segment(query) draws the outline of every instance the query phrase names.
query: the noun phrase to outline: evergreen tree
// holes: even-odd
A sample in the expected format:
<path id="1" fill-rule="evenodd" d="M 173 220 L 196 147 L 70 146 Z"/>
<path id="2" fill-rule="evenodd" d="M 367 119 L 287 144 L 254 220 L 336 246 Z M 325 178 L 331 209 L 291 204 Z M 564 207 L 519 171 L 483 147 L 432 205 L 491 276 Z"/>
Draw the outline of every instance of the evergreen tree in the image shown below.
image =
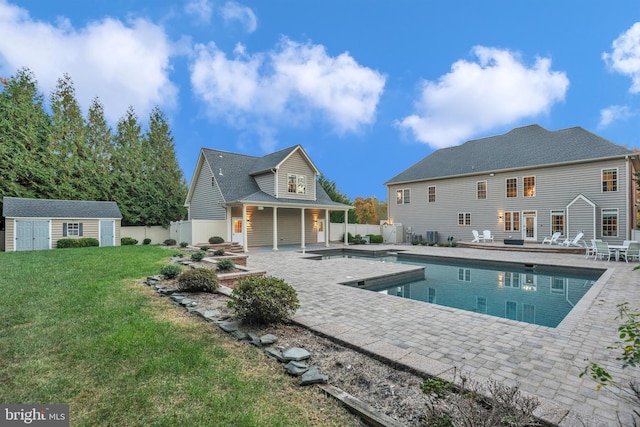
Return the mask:
<path id="1" fill-rule="evenodd" d="M 335 182 L 331 181 L 322 174 L 318 177 L 318 181 L 332 201 L 350 205 L 352 204 L 348 197 L 337 189 Z M 336 211 L 332 211 L 330 214 L 330 222 L 335 223 L 344 223 L 344 212 Z M 348 214 L 348 222 L 351 224 L 358 224 L 358 219 L 356 213 L 352 208 Z"/>
<path id="2" fill-rule="evenodd" d="M 48 197 L 53 191 L 54 187 L 52 167 L 47 146 L 50 127 L 50 120 L 43 107 L 43 95 L 39 93 L 34 75 L 29 69 L 23 68 L 10 78 L 2 80 L 3 89 L 0 93 L 0 199 L 5 196 L 16 197 Z"/>
<path id="3" fill-rule="evenodd" d="M 113 201 L 113 174 L 112 159 L 114 148 L 112 140 L 111 131 L 104 116 L 104 108 L 98 98 L 94 98 L 88 112 L 85 128 L 86 145 L 89 152 L 88 161 L 94 166 L 85 177 L 87 184 L 88 191 L 86 195 L 87 200 Z"/>
<path id="4" fill-rule="evenodd" d="M 186 181 L 176 159 L 174 140 L 167 119 L 157 105 L 151 112 L 149 120 L 149 128 L 144 139 L 148 170 L 147 168 L 148 179 L 151 186 L 150 192 L 154 195 L 148 210 L 147 225 L 160 225 L 167 227 L 170 221 L 180 220 L 185 218 L 186 211 L 184 205 L 187 189 Z"/>

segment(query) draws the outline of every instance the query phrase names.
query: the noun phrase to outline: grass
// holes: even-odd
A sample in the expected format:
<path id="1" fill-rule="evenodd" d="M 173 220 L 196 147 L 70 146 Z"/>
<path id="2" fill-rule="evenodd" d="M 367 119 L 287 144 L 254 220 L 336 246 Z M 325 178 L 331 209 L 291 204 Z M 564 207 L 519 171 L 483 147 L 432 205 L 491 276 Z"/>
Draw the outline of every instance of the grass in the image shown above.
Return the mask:
<path id="1" fill-rule="evenodd" d="M 113 425 L 140 426 L 206 425 L 227 426 L 302 426 L 353 425 L 356 421 L 335 402 L 323 396 L 316 389 L 298 388 L 277 363 L 269 360 L 257 349 L 240 343 L 221 333 L 211 325 L 178 309 L 138 282 L 148 275 L 157 274 L 172 252 L 153 246 L 127 246 L 108 248 L 83 248 L 30 252 L 0 253 L 0 403 L 66 403 L 70 405 L 71 426 Z"/>

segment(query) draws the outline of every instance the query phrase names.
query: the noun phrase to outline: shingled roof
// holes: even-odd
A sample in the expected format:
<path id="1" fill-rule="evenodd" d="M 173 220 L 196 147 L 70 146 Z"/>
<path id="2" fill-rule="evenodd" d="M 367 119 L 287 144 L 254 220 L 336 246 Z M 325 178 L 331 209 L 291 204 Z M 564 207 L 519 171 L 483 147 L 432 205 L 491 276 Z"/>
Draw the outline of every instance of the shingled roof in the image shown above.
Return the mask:
<path id="1" fill-rule="evenodd" d="M 36 199 L 8 197 L 3 197 L 3 216 L 6 218 L 63 218 L 86 219 L 121 219 L 122 215 L 116 203 L 111 201 L 82 201 L 70 200 Z"/>
<path id="2" fill-rule="evenodd" d="M 461 145 L 442 149 L 436 151 L 386 182 L 386 185 L 400 183 L 512 169 L 532 167 L 623 156 L 636 154 L 628 149 L 613 143 L 580 127 L 575 127 L 554 131 L 549 131 L 538 125 L 531 125 L 511 130 L 506 134 L 468 141 Z"/>
<path id="3" fill-rule="evenodd" d="M 281 198 L 277 198 L 261 191 L 253 176 L 270 170 L 277 167 L 292 153 L 298 149 L 302 149 L 299 144 L 262 157 L 253 156 L 206 148 L 201 149 L 210 168 L 226 203 L 230 203 L 239 201 L 269 203 L 281 203 L 307 205 L 311 203 L 315 205 L 338 206 L 345 206 L 340 203 L 332 201 L 320 184 L 315 179 L 316 193 L 316 201 Z M 313 169 L 317 171 L 310 159 L 306 157 Z"/>

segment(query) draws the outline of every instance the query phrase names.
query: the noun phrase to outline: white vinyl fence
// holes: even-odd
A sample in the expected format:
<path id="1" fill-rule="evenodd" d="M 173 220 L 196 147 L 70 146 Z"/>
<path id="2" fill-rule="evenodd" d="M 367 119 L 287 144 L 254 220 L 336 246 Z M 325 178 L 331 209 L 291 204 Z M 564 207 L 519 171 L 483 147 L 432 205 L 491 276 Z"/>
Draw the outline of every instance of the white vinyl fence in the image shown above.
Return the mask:
<path id="1" fill-rule="evenodd" d="M 382 235 L 381 227 L 380 225 L 360 224 L 348 224 L 347 228 L 348 232 L 354 236 L 357 234 L 364 236 L 371 234 L 378 235 Z M 344 241 L 344 223 L 330 223 L 330 241 Z"/>
<path id="2" fill-rule="evenodd" d="M 123 226 L 120 233 L 121 237 L 130 237 L 136 239 L 139 245 L 143 244 L 144 239 L 147 238 L 151 239 L 151 244 L 162 244 L 165 240 L 170 238 L 170 233 L 168 228 L 164 228 L 161 226 Z"/>

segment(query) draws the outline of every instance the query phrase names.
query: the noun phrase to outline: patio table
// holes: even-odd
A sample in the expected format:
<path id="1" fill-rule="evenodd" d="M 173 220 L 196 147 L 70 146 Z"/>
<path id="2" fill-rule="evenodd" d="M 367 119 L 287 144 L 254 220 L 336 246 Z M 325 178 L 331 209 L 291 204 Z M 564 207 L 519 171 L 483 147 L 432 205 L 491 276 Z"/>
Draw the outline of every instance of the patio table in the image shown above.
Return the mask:
<path id="1" fill-rule="evenodd" d="M 615 250 L 615 260 L 618 261 L 619 261 L 619 257 L 621 252 L 626 252 L 626 251 L 628 248 L 628 246 L 620 245 L 608 245 L 609 249 L 611 250 Z"/>

